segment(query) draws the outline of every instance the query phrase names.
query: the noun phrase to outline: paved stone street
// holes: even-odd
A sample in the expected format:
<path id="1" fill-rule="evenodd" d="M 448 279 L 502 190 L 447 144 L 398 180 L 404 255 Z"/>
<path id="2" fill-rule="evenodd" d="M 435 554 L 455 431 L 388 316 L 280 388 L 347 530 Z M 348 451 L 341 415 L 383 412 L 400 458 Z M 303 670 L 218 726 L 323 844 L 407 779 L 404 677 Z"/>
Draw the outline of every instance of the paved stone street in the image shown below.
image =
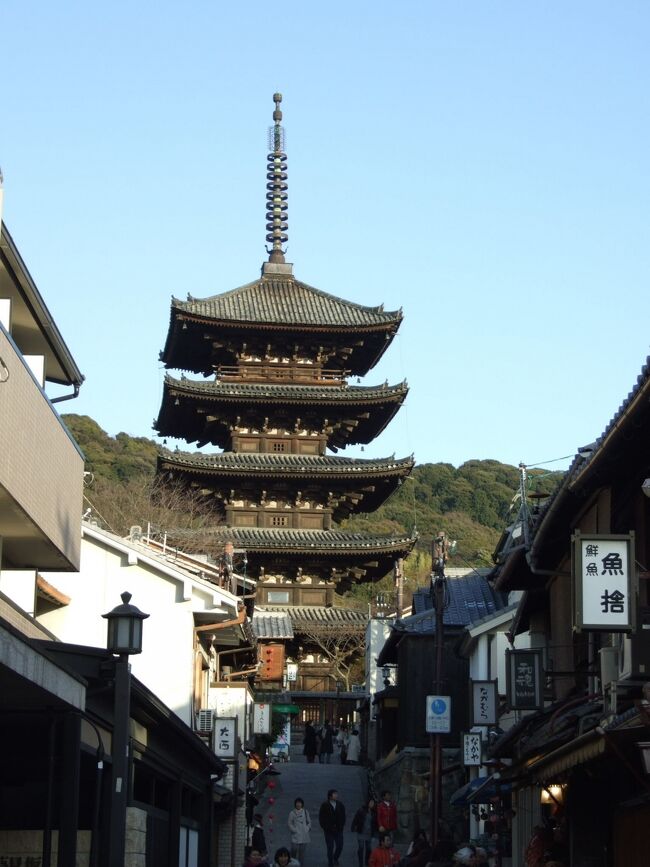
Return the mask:
<path id="1" fill-rule="evenodd" d="M 321 803 L 326 799 L 328 789 L 336 788 L 346 811 L 346 823 L 343 852 L 339 864 L 343 867 L 358 867 L 356 835 L 350 832 L 350 824 L 355 812 L 366 798 L 367 770 L 358 766 L 341 766 L 336 753 L 332 756 L 332 764 L 308 764 L 296 747 L 295 751 L 288 763 L 279 763 L 275 766 L 281 775 L 274 777 L 275 789 L 267 789 L 257 811 L 263 813 L 267 844 L 271 857 L 279 846 L 285 845 L 290 848 L 290 835 L 287 825 L 287 818 L 296 797 L 302 797 L 312 820 L 311 842 L 308 847 L 306 860 L 300 867 L 328 867 L 323 833 L 318 823 L 318 814 Z M 276 800 L 272 805 L 268 803 L 269 796 Z"/>

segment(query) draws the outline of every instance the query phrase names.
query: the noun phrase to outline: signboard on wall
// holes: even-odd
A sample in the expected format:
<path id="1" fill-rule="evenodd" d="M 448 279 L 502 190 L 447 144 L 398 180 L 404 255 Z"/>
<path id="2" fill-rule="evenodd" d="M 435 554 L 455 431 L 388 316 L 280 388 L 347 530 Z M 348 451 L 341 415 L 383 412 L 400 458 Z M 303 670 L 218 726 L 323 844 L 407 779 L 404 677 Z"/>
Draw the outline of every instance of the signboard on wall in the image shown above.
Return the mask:
<path id="1" fill-rule="evenodd" d="M 498 718 L 498 697 L 496 680 L 470 680 L 470 726 L 492 726 L 497 724 Z"/>
<path id="2" fill-rule="evenodd" d="M 506 690 L 508 707 L 512 710 L 534 710 L 543 708 L 543 657 L 541 649 L 506 650 Z"/>
<path id="3" fill-rule="evenodd" d="M 220 718 L 216 717 L 214 721 L 213 737 L 214 741 L 214 752 L 220 759 L 229 760 L 235 759 L 237 752 L 237 722 L 236 718 Z"/>
<path id="4" fill-rule="evenodd" d="M 450 696 L 431 695 L 426 697 L 426 732 L 432 734 L 445 734 L 450 732 L 451 728 L 451 700 Z"/>
<path id="5" fill-rule="evenodd" d="M 634 533 L 624 534 L 603 534 L 583 535 L 577 530 L 572 537 L 573 610 L 575 631 L 588 630 L 602 630 L 610 632 L 625 632 L 634 631 L 637 600 L 637 576 L 634 549 Z"/>
<path id="6" fill-rule="evenodd" d="M 464 766 L 480 766 L 482 762 L 482 737 L 480 732 L 462 733 L 462 761 Z"/>
<path id="7" fill-rule="evenodd" d="M 253 734 L 269 734 L 271 726 L 271 705 L 267 703 L 255 703 L 253 706 Z"/>

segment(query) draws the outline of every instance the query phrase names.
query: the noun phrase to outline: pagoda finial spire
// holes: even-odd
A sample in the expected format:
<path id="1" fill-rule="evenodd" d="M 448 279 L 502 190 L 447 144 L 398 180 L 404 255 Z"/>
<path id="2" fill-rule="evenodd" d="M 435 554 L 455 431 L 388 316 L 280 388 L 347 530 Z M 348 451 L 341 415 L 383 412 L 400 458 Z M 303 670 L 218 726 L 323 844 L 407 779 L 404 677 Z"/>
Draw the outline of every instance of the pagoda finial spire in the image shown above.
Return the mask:
<path id="1" fill-rule="evenodd" d="M 283 245 L 288 242 L 287 199 L 287 158 L 284 150 L 285 142 L 284 129 L 281 124 L 282 114 L 280 107 L 282 95 L 276 92 L 273 96 L 275 107 L 273 114 L 274 125 L 268 129 L 269 152 L 267 158 L 266 228 L 267 232 L 266 239 L 272 246 L 266 248 L 269 255 L 269 262 L 282 264 L 285 262 Z"/>

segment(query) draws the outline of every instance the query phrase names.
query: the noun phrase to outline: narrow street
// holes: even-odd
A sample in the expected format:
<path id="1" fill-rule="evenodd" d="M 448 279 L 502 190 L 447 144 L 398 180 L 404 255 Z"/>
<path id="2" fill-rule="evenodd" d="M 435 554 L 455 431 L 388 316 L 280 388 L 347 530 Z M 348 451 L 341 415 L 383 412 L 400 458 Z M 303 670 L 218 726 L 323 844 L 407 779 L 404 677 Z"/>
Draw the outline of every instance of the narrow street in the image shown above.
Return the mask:
<path id="1" fill-rule="evenodd" d="M 324 835 L 318 823 L 318 814 L 321 803 L 325 800 L 329 789 L 336 788 L 346 811 L 346 822 L 343 852 L 339 864 L 343 867 L 357 867 L 357 848 L 356 835 L 349 830 L 353 815 L 366 798 L 367 774 L 365 767 L 340 765 L 337 752 L 333 755 L 331 764 L 308 764 L 301 753 L 302 747 L 293 747 L 290 762 L 275 765 L 281 775 L 274 777 L 275 788 L 265 790 L 264 797 L 256 811 L 262 813 L 269 855 L 273 855 L 280 846 L 290 847 L 290 834 L 287 825 L 287 818 L 296 798 L 302 798 L 312 820 L 311 842 L 307 851 L 307 858 L 300 867 L 327 867 L 327 861 Z M 274 803 L 268 804 L 269 797 L 274 798 Z"/>

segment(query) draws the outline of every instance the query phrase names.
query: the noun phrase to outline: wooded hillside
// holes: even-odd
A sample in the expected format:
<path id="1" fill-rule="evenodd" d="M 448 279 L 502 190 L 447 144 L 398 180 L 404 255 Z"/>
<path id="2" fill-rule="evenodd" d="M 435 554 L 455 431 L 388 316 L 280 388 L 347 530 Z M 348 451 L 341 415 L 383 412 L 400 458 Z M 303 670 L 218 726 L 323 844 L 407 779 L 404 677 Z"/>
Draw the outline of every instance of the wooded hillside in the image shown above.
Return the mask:
<path id="1" fill-rule="evenodd" d="M 502 529 L 513 519 L 513 499 L 519 490 L 519 472 L 516 467 L 489 460 L 471 460 L 456 468 L 447 463 L 420 464 L 389 500 L 374 513 L 349 519 L 344 525 L 347 529 L 383 534 L 402 534 L 416 529 L 420 536 L 415 551 L 407 560 L 406 573 L 410 583 L 421 584 L 429 569 L 429 550 L 432 536 L 442 529 L 459 544 L 453 565 L 487 566 L 491 564 L 491 555 Z M 133 524 L 144 526 L 150 521 L 167 530 L 182 527 L 207 528 L 218 518 L 197 498 L 191 499 L 174 490 L 163 495 L 153 484 L 158 446 L 152 440 L 120 433 L 113 439 L 94 420 L 86 416 L 66 414 L 64 420 L 86 456 L 86 469 L 92 473 L 85 491 L 88 507 L 114 532 L 125 535 Z M 551 492 L 562 474 L 531 470 L 529 476 L 529 490 Z"/>

